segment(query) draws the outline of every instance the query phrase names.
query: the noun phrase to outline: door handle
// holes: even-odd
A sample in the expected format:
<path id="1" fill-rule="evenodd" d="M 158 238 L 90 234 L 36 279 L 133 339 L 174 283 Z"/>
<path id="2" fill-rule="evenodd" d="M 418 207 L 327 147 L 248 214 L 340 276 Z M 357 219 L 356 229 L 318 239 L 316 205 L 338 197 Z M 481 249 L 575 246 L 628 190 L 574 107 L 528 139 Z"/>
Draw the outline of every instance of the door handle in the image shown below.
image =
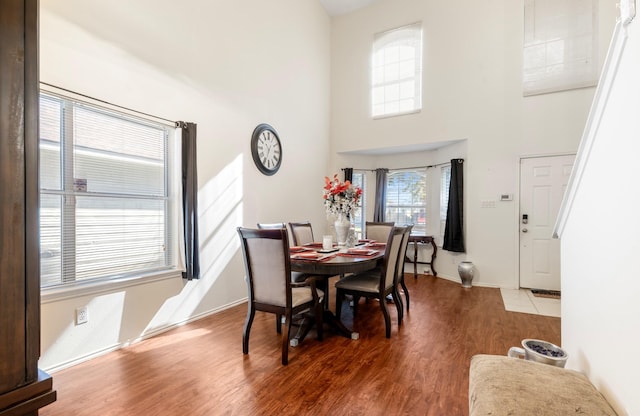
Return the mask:
<path id="1" fill-rule="evenodd" d="M 528 231 L 528 229 L 524 228 L 522 230 L 523 233 L 527 233 Z"/>

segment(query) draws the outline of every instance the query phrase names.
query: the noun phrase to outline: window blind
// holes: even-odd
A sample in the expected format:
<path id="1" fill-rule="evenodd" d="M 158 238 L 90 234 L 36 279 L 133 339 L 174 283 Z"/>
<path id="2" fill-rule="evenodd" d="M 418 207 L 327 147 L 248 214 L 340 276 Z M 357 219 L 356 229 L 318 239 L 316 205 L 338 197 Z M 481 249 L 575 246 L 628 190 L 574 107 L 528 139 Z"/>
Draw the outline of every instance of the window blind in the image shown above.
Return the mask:
<path id="1" fill-rule="evenodd" d="M 169 159 L 168 138 L 173 129 L 167 126 L 55 95 L 42 93 L 40 103 L 40 182 L 41 286 L 45 287 L 99 279 L 109 279 L 169 269 L 174 265 L 174 236 L 172 232 L 172 204 L 170 200 Z"/>
<path id="2" fill-rule="evenodd" d="M 394 221 L 397 225 L 414 224 L 412 232 L 419 234 L 426 232 L 427 198 L 427 168 L 416 168 L 414 169 L 398 170 L 390 171 L 387 177 L 387 185 L 386 204 L 385 221 Z"/>
<path id="3" fill-rule="evenodd" d="M 445 228 L 448 208 L 449 198 L 449 193 L 451 177 L 451 165 L 446 165 L 441 167 L 440 188 L 440 235 L 444 235 Z"/>
<path id="4" fill-rule="evenodd" d="M 362 194 L 360 200 L 360 206 L 352 214 L 351 221 L 354 225 L 356 234 L 361 237 L 363 233 L 365 222 L 365 218 L 364 214 L 366 211 L 366 195 L 365 197 L 366 189 L 365 176 L 364 172 L 353 172 L 352 184 L 362 189 Z"/>

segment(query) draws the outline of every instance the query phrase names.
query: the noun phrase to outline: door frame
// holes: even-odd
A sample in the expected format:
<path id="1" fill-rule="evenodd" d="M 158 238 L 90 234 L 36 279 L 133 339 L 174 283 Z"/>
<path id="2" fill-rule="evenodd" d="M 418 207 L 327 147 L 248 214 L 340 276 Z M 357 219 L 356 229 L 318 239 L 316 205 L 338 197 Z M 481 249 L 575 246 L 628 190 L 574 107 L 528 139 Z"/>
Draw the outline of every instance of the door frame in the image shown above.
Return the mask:
<path id="1" fill-rule="evenodd" d="M 523 154 L 516 157 L 516 166 L 517 190 L 515 193 L 517 200 L 516 206 L 514 212 L 514 243 L 516 256 L 513 287 L 517 289 L 521 289 L 520 282 L 520 213 L 521 209 L 520 205 L 521 195 L 521 161 L 524 159 L 528 159 L 565 156 L 576 156 L 578 151 L 568 152 L 544 153 Z"/>

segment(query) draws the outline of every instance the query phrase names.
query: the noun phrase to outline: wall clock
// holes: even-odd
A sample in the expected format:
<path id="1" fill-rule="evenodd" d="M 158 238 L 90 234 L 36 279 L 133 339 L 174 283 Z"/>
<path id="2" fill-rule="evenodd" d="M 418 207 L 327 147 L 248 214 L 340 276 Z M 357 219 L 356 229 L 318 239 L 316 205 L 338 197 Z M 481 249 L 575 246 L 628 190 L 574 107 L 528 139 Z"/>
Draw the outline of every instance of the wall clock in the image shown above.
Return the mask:
<path id="1" fill-rule="evenodd" d="M 273 127 L 266 123 L 262 123 L 255 128 L 252 135 L 251 144 L 251 150 L 253 159 L 258 169 L 264 174 L 270 176 L 275 174 L 280 168 L 282 161 L 282 148 L 280 140 L 277 133 Z"/>

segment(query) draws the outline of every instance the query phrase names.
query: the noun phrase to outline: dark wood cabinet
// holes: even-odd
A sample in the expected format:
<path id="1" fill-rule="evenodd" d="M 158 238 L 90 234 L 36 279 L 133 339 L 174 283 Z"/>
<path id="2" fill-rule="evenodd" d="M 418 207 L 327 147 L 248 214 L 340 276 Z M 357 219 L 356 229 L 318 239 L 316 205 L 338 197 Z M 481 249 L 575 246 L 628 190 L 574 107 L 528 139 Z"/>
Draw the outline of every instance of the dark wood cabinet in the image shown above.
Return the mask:
<path id="1" fill-rule="evenodd" d="M 39 226 L 38 220 L 38 0 L 1 0 L 0 5 L 0 416 L 15 415 L 37 415 L 38 409 L 56 400 L 56 393 L 52 387 L 52 378 L 37 368 L 40 354 Z"/>

